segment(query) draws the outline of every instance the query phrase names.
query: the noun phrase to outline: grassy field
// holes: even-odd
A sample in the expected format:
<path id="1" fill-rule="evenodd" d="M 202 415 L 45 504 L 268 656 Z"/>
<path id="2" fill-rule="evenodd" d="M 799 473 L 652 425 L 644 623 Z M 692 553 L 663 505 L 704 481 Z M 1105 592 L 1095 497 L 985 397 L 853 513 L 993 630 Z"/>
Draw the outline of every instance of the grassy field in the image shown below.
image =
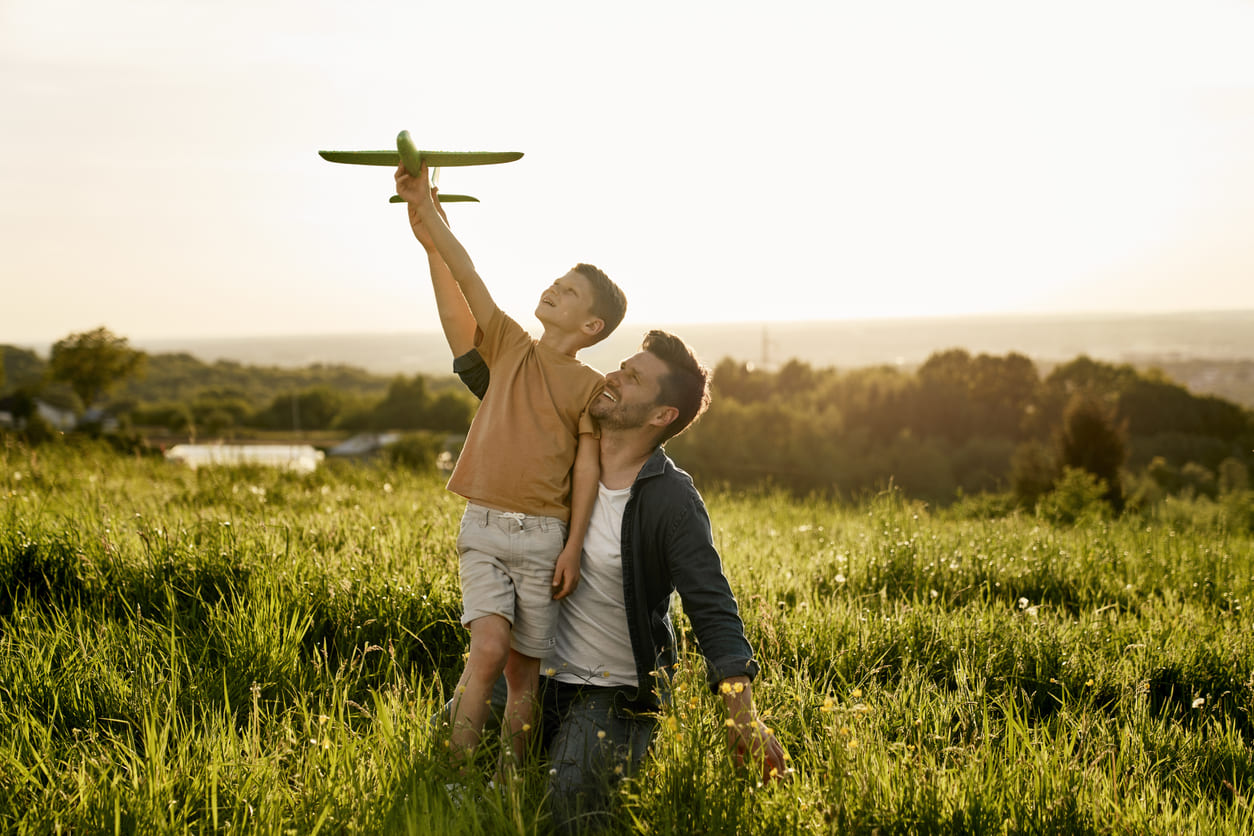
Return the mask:
<path id="1" fill-rule="evenodd" d="M 719 701 L 705 690 L 702 664 L 692 647 L 650 762 L 620 793 L 622 831 L 652 833 L 1254 833 L 1254 624 L 1254 540 L 1244 519 L 1208 502 L 1162 506 L 1152 515 L 1058 527 L 1026 515 L 988 520 L 929 512 L 890 493 L 854 507 L 761 494 L 708 493 L 718 543 L 763 667 L 756 700 L 790 754 L 796 773 L 790 784 L 762 786 L 727 758 Z M 454 807 L 442 789 L 449 774 L 429 722 L 458 672 L 463 652 L 453 541 L 461 505 L 434 476 L 336 463 L 306 477 L 259 469 L 187 471 L 86 447 L 52 446 L 34 452 L 0 442 L 0 831 L 18 833 L 533 833 L 547 830 L 542 764 L 470 806 Z"/>

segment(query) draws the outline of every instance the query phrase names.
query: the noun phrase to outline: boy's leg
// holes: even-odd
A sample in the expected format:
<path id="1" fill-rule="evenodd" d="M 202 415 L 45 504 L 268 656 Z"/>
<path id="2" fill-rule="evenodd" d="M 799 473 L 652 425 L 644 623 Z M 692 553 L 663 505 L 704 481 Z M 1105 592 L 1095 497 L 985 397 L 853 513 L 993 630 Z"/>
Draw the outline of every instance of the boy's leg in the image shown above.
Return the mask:
<path id="1" fill-rule="evenodd" d="M 512 756 L 512 763 L 518 766 L 525 754 L 531 730 L 537 725 L 538 711 L 537 687 L 541 660 L 554 646 L 558 602 L 553 600 L 552 580 L 554 562 L 565 541 L 567 526 L 558 518 L 528 515 L 519 525 L 516 553 L 510 567 L 515 593 L 510 652 L 505 672 L 509 692 L 504 727 L 506 749 Z"/>
<path id="2" fill-rule="evenodd" d="M 505 675 L 508 691 L 503 730 L 506 762 L 516 766 L 520 765 L 527 750 L 527 746 L 538 719 L 538 683 L 540 660 L 511 648 L 505 668 Z"/>
<path id="3" fill-rule="evenodd" d="M 491 509 L 468 503 L 462 519 L 458 539 L 460 557 L 459 576 L 463 599 L 462 622 L 471 632 L 470 651 L 450 706 L 449 719 L 451 727 L 450 747 L 455 760 L 466 759 L 477 746 L 490 711 L 489 703 L 493 686 L 503 671 L 509 652 L 511 637 L 511 619 L 514 613 L 514 588 L 501 556 L 510 552 L 508 527 L 494 522 Z"/>
<path id="4" fill-rule="evenodd" d="M 469 656 L 450 706 L 450 722 L 452 729 L 449 745 L 455 759 L 463 760 L 469 757 L 478 744 L 489 713 L 493 686 L 504 668 L 510 652 L 510 624 L 503 616 L 485 615 L 470 622 L 471 639 Z"/>

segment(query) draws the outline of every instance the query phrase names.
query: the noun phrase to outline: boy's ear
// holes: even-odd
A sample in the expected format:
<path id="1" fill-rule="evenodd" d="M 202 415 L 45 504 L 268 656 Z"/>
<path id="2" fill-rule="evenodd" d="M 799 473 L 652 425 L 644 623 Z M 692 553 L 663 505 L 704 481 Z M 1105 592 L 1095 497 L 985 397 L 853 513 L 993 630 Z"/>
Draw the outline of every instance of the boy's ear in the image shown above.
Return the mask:
<path id="1" fill-rule="evenodd" d="M 590 338 L 598 335 L 605 329 L 605 321 L 601 318 L 597 317 L 588 320 L 583 324 L 582 329 L 586 336 Z"/>

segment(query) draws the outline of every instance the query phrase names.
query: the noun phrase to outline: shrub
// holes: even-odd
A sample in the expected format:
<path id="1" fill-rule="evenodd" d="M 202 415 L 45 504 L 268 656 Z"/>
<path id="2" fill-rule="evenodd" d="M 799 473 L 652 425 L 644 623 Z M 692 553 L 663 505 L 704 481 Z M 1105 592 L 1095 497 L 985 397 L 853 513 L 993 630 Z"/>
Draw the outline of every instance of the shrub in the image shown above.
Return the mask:
<path id="1" fill-rule="evenodd" d="M 1229 530 L 1234 531 L 1254 532 L 1254 491 L 1247 490 L 1229 492 L 1223 495 L 1222 502 L 1224 520 Z"/>
<path id="2" fill-rule="evenodd" d="M 1221 494 L 1241 493 L 1249 489 L 1249 473 L 1245 464 L 1237 458 L 1229 457 L 1220 463 L 1218 471 L 1218 487 Z"/>
<path id="3" fill-rule="evenodd" d="M 1040 499 L 1052 489 L 1058 477 L 1057 464 L 1047 448 L 1041 443 L 1033 441 L 1020 445 L 1014 452 L 1011 462 L 1011 481 L 1012 493 L 1024 508 L 1034 508 Z"/>
<path id="4" fill-rule="evenodd" d="M 416 432 L 406 434 L 396 442 L 388 446 L 385 451 L 386 461 L 392 466 L 418 471 L 426 471 L 435 469 L 437 459 L 443 447 L 442 439 L 435 434 L 426 432 Z"/>
<path id="5" fill-rule="evenodd" d="M 1180 469 L 1180 478 L 1184 490 L 1191 492 L 1195 495 L 1215 498 L 1218 493 L 1218 486 L 1214 475 L 1206 466 L 1193 462 L 1188 462 Z"/>
<path id="6" fill-rule="evenodd" d="M 1043 497 L 1038 507 L 1038 514 L 1056 523 L 1069 525 L 1085 519 L 1106 516 L 1112 508 L 1106 501 L 1108 489 L 1104 482 L 1089 472 L 1080 468 L 1066 467 L 1055 489 Z"/>

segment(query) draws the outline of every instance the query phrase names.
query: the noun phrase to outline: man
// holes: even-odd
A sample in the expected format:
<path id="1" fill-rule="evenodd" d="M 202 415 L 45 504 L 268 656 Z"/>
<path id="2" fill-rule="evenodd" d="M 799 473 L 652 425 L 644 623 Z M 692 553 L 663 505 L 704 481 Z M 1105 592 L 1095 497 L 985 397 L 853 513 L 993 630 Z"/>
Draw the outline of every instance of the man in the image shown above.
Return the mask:
<path id="1" fill-rule="evenodd" d="M 750 682 L 758 670 L 715 546 L 706 509 L 689 476 L 673 464 L 660 445 L 690 425 L 708 405 L 708 372 L 678 337 L 655 330 L 646 336 L 642 350 L 606 376 L 605 392 L 589 406 L 600 427 L 600 485 L 583 551 L 581 582 L 560 604 L 554 652 L 541 663 L 541 740 L 549 756 L 551 812 L 561 830 L 597 825 L 609 812 L 614 781 L 635 773 L 657 729 L 656 709 L 668 698 L 670 676 L 679 660 L 669 610 L 672 593 L 678 591 L 707 665 L 707 681 L 722 698 L 728 718 L 728 741 L 736 758 L 760 760 L 767 780 L 788 775 L 783 748 L 756 715 Z M 432 280 L 444 333 L 455 356 L 454 368 L 469 388 L 481 398 L 491 374 L 475 348 L 475 322 L 446 268 L 428 248 Z M 413 231 L 423 241 L 420 224 Z"/>
<path id="2" fill-rule="evenodd" d="M 584 548 L 581 584 L 559 606 L 555 651 L 542 663 L 542 735 L 549 757 L 551 802 L 557 823 L 589 823 L 607 812 L 614 776 L 634 774 L 656 731 L 656 710 L 667 697 L 670 675 L 677 663 L 676 643 L 668 611 L 672 592 L 678 591 L 706 662 L 708 683 L 722 697 L 728 717 L 728 740 L 738 760 L 760 759 L 767 779 L 788 775 L 782 748 L 755 713 L 751 680 L 758 671 L 715 547 L 705 506 L 691 479 L 668 458 L 660 445 L 688 426 L 708 405 L 708 374 L 678 337 L 654 330 L 647 335 L 640 351 L 607 376 L 606 389 L 590 408 L 600 425 L 601 483 Z M 472 390 L 488 373 L 473 351 L 458 358 L 457 367 Z"/>

